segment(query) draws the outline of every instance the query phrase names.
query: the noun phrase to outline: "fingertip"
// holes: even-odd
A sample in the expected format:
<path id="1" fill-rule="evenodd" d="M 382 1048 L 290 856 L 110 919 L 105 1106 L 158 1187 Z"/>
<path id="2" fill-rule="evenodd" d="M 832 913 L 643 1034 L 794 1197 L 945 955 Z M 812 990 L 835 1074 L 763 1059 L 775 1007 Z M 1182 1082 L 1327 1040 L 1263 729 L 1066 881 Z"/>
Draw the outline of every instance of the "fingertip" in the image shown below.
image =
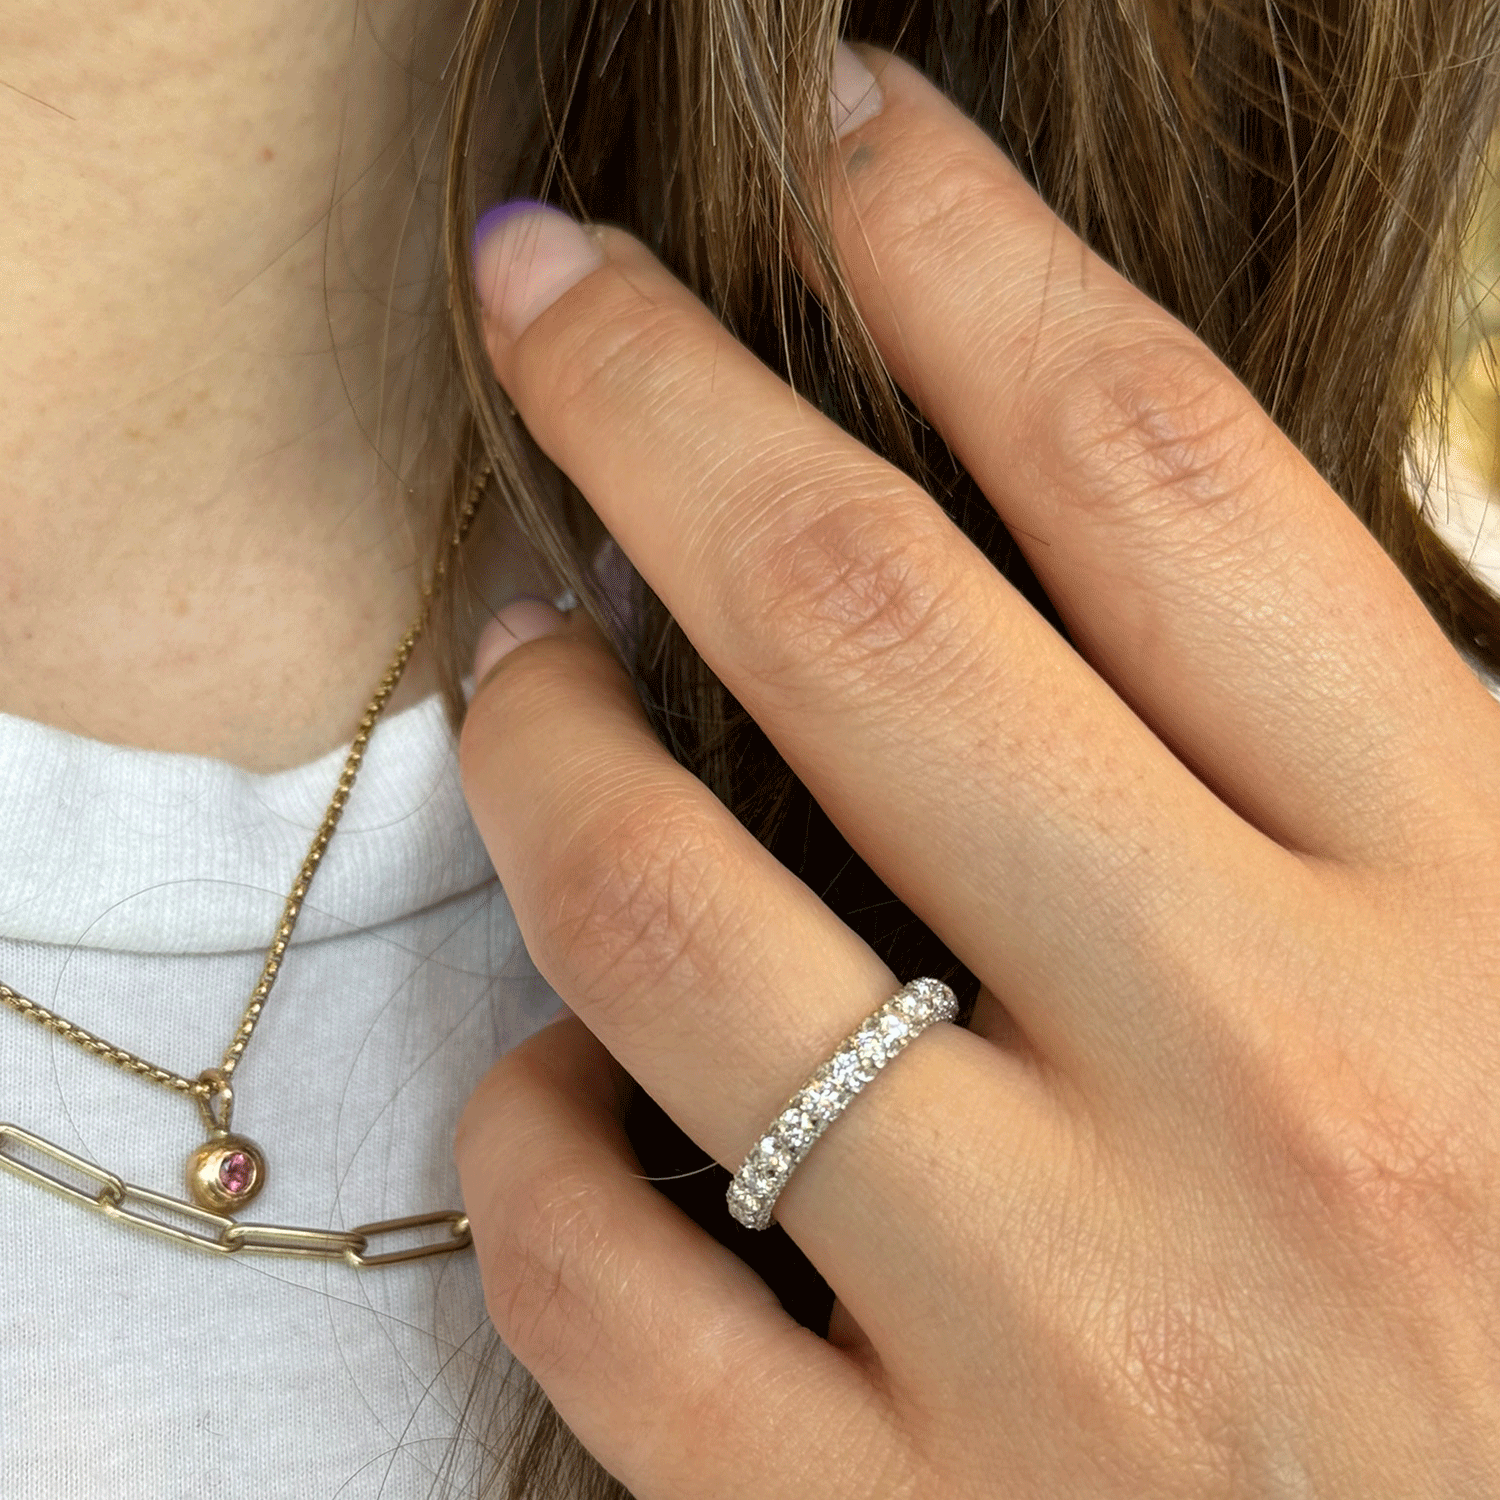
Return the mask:
<path id="1" fill-rule="evenodd" d="M 841 41 L 836 49 L 830 89 L 830 112 L 836 140 L 852 134 L 882 111 L 884 100 L 878 83 L 866 63 L 849 44 Z"/>
<path id="2" fill-rule="evenodd" d="M 605 263 L 598 238 L 561 210 L 529 200 L 514 200 L 491 209 L 478 222 L 471 253 L 475 290 L 493 334 L 505 346 L 519 338 L 535 319 L 568 290 Z"/>
<path id="3" fill-rule="evenodd" d="M 546 599 L 528 596 L 513 600 L 505 606 L 485 625 L 476 644 L 473 667 L 476 694 L 499 663 L 517 647 L 525 642 L 563 631 L 570 617 Z"/>
<path id="4" fill-rule="evenodd" d="M 535 199 L 518 198 L 495 205 L 481 215 L 476 224 L 470 246 L 470 265 L 477 282 L 479 278 L 481 246 L 508 220 L 523 212 L 546 211 L 546 205 Z"/>

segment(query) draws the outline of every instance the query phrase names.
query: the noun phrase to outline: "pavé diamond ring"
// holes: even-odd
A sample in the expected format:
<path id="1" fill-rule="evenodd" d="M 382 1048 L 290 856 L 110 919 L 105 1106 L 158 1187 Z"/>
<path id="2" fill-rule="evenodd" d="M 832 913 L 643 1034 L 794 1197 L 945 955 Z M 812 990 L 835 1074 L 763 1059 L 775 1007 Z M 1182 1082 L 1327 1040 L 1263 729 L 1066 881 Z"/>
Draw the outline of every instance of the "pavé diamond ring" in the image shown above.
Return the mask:
<path id="1" fill-rule="evenodd" d="M 884 1066 L 931 1024 L 955 1019 L 958 1007 L 954 993 L 947 985 L 933 978 L 919 978 L 908 983 L 857 1027 L 788 1102 L 754 1146 L 733 1178 L 726 1195 L 731 1216 L 751 1229 L 769 1228 L 775 1203 L 792 1172 L 826 1129 Z"/>

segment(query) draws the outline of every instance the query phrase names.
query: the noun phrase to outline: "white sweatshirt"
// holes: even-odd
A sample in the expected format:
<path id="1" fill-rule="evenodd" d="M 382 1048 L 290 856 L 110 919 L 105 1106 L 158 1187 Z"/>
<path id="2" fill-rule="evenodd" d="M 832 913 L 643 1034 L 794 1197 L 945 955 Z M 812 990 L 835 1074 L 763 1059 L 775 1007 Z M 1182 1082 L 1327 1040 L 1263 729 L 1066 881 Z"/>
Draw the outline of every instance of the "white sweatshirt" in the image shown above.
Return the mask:
<path id="1" fill-rule="evenodd" d="M 400 1500 L 427 1495 L 441 1465 L 473 1466 L 477 1433 L 449 1454 L 481 1354 L 510 1363 L 486 1322 L 472 1252 L 363 1272 L 340 1263 L 218 1256 L 144 1234 L 0 1170 L 0 1496 L 5 1500 Z M 265 1150 L 267 1186 L 240 1218 L 283 1225 L 340 1227 L 461 1205 L 450 1143 L 461 1105 L 490 1062 L 557 1012 L 559 1000 L 533 969 L 461 795 L 454 741 L 436 696 L 380 722 L 235 1083 L 234 1127 Z M 189 1076 L 217 1062 L 258 979 L 288 891 L 335 787 L 346 749 L 285 773 L 256 775 L 216 759 L 115 747 L 0 713 L 0 981 L 108 1040 Z M 181 1196 L 184 1158 L 207 1134 L 191 1101 L 112 1067 L 0 1007 L 0 1120 L 38 1134 L 134 1184 Z"/>

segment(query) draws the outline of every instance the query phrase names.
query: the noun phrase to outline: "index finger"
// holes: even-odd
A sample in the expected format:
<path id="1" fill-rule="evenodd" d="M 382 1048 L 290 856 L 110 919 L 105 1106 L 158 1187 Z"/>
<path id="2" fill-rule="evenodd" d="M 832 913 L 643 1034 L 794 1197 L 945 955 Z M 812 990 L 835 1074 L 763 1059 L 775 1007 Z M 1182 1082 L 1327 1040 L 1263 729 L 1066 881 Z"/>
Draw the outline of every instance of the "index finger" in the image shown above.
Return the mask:
<path id="1" fill-rule="evenodd" d="M 1137 956 L 1157 951 L 1183 920 L 1273 886 L 1266 864 L 1283 857 L 1210 795 L 912 482 L 820 415 L 739 344 L 636 242 L 613 230 L 587 237 L 559 214 L 514 215 L 481 247 L 479 278 L 496 286 L 486 330 L 496 372 L 542 447 L 569 474 L 735 696 L 752 713 L 857 850 L 1017 1016 L 1041 1049 L 1082 1069 L 1085 1053 L 1115 1069 L 1130 1054 L 1160 1069 L 1176 1054 L 1184 1030 Z"/>

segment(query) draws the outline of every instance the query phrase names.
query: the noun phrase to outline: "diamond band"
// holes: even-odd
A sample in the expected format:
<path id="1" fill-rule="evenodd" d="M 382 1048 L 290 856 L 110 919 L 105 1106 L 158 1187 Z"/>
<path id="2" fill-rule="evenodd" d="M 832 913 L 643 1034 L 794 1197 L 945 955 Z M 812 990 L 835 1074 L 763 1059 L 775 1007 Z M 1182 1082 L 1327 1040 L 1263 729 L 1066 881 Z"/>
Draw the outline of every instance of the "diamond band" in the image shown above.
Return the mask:
<path id="1" fill-rule="evenodd" d="M 883 1067 L 931 1024 L 955 1019 L 958 1008 L 954 991 L 937 979 L 919 978 L 907 984 L 863 1021 L 802 1086 L 763 1133 L 735 1175 L 726 1194 L 729 1211 L 738 1222 L 755 1230 L 770 1227 L 775 1202 L 790 1176 L 820 1136 Z"/>

